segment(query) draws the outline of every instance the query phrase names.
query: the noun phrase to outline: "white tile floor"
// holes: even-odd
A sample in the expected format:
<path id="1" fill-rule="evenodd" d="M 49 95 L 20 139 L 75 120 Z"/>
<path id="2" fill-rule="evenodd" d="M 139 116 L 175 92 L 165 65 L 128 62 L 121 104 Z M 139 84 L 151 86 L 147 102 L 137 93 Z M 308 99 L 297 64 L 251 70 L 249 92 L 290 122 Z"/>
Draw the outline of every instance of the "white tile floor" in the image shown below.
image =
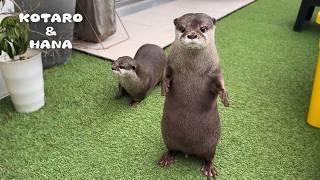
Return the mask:
<path id="1" fill-rule="evenodd" d="M 121 19 L 129 35 L 129 38 L 126 34 L 118 19 L 117 24 L 117 32 L 112 36 L 106 39 L 104 42 L 96 44 L 92 43 L 77 41 L 73 44 L 75 49 L 107 59 L 115 60 L 119 57 L 124 55 L 133 57 L 135 53 L 141 45 L 148 43 L 156 44 L 162 47 L 168 46 L 174 39 L 174 30 L 173 19 L 186 13 L 195 12 L 200 12 L 205 13 L 217 19 L 219 19 L 248 4 L 255 0 L 176 0 L 171 2 L 170 2 L 154 7 L 126 16 Z"/>

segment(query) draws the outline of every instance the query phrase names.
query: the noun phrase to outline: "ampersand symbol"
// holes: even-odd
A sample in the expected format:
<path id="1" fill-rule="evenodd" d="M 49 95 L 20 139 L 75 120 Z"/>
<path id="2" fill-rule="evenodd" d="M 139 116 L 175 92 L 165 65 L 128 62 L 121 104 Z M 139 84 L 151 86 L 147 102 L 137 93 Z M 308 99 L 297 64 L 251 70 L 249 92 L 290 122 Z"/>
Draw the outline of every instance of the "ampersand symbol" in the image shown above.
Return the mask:
<path id="1" fill-rule="evenodd" d="M 47 27 L 46 30 L 46 35 L 49 36 L 56 36 L 56 30 L 55 32 L 53 27 Z"/>

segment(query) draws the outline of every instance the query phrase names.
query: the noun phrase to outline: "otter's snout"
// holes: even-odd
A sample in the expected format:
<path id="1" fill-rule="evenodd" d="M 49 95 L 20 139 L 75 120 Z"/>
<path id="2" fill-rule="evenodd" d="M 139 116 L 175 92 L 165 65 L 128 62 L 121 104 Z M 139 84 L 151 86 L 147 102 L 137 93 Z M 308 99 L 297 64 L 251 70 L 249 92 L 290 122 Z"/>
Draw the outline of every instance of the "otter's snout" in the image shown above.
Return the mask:
<path id="1" fill-rule="evenodd" d="M 119 66 L 114 65 L 113 64 L 111 68 L 112 70 L 113 71 L 119 71 Z"/>
<path id="2" fill-rule="evenodd" d="M 187 38 L 192 40 L 198 38 L 198 36 L 195 32 L 191 32 L 191 33 L 187 35 Z"/>

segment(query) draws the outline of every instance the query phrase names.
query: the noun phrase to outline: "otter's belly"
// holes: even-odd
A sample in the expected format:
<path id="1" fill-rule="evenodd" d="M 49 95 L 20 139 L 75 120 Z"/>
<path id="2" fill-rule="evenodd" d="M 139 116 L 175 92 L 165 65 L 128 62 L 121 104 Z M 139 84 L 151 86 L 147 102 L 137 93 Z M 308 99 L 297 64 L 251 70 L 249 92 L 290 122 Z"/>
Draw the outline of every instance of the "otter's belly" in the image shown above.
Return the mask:
<path id="1" fill-rule="evenodd" d="M 195 74 L 182 74 L 184 75 L 174 76 L 171 85 L 170 83 L 170 88 L 165 100 L 168 107 L 178 108 L 184 110 L 189 110 L 190 113 L 198 115 L 204 115 L 204 116 L 208 113 L 212 113 L 215 105 L 215 102 L 217 98 L 217 94 L 212 94 L 212 79 L 206 76 L 202 76 Z"/>
<path id="2" fill-rule="evenodd" d="M 209 87 L 211 82 L 209 78 L 200 77 L 196 78 L 195 76 L 191 77 L 184 76 L 176 77 L 175 76 L 165 100 L 164 112 L 162 122 L 162 132 L 165 143 L 169 148 L 191 154 L 208 157 L 216 145 L 219 138 L 220 124 L 216 103 L 217 96 L 211 93 Z"/>

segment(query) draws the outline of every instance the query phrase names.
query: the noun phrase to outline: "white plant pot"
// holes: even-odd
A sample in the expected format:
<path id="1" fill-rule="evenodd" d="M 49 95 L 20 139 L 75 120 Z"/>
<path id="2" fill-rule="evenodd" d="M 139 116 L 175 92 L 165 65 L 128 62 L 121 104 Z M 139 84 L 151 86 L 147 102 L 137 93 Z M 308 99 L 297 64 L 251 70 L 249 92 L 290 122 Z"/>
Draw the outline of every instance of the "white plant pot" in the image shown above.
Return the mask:
<path id="1" fill-rule="evenodd" d="M 5 97 L 8 96 L 8 92 L 5 81 L 4 81 L 1 70 L 0 71 L 0 100 Z"/>
<path id="2" fill-rule="evenodd" d="M 33 50 L 29 49 L 24 55 L 25 57 L 29 57 L 25 60 L 11 61 L 0 61 L 0 67 L 10 95 L 15 108 L 19 112 L 25 112 L 27 113 L 36 111 L 43 107 L 45 103 L 44 96 L 44 88 L 43 71 L 41 55 L 41 51 Z M 8 59 L 8 57 L 4 58 L 2 55 L 1 59 Z"/>

